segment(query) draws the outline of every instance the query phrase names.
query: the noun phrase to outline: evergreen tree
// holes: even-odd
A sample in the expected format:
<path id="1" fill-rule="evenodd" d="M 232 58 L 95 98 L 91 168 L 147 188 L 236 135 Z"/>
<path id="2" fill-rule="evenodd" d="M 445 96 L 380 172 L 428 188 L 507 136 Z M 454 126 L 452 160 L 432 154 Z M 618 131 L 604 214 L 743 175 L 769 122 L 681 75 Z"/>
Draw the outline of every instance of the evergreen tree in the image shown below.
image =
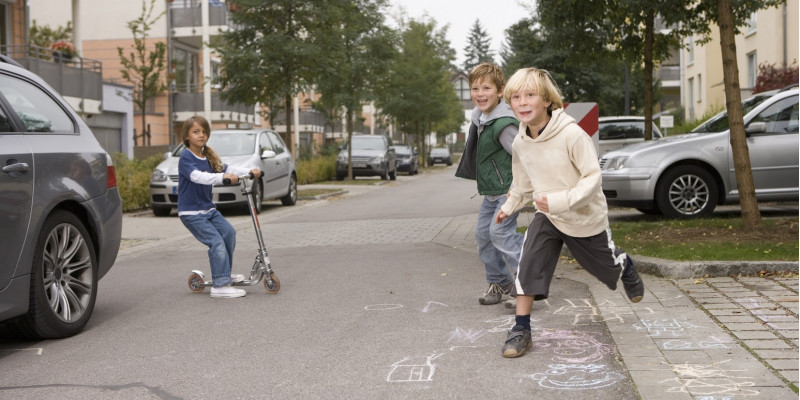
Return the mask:
<path id="1" fill-rule="evenodd" d="M 465 59 L 463 67 L 466 72 L 470 71 L 479 64 L 485 62 L 494 62 L 494 54 L 490 47 L 491 43 L 491 38 L 486 30 L 482 26 L 479 19 L 476 19 L 469 33 L 467 46 L 464 49 Z"/>

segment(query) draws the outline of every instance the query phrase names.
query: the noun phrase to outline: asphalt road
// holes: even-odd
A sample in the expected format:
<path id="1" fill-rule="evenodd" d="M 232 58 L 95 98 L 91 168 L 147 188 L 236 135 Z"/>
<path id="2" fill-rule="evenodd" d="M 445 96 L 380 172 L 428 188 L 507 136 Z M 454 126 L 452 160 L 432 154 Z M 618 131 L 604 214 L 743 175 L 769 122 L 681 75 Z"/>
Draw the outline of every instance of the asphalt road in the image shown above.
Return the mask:
<path id="1" fill-rule="evenodd" d="M 300 203 L 295 207 L 267 207 L 261 218 L 274 270 L 281 281 L 281 291 L 271 296 L 260 286 L 247 287 L 248 296 L 238 299 L 214 299 L 189 291 L 186 282 L 191 269 L 208 270 L 205 248 L 189 236 L 176 217 L 158 218 L 147 215 L 126 218 L 124 247 L 113 269 L 101 282 L 95 311 L 84 333 L 64 340 L 27 342 L 9 339 L 0 340 L 0 398 L 29 399 L 68 399 L 355 398 L 527 398 L 560 394 L 579 399 L 599 398 L 636 399 L 636 392 L 614 351 L 605 323 L 574 327 L 575 316 L 563 311 L 563 298 L 575 302 L 592 301 L 585 284 L 558 278 L 552 288 L 562 302 L 541 305 L 548 313 L 534 337 L 543 348 L 536 355 L 508 361 L 499 352 L 514 315 L 500 306 L 480 306 L 477 299 L 485 288 L 482 266 L 474 252 L 433 241 L 456 218 L 476 212 L 480 200 L 471 182 L 453 178 L 452 169 L 439 169 L 433 173 L 407 178 L 340 199 Z M 242 274 L 249 268 L 256 250 L 248 215 L 229 216 L 239 232 L 234 269 Z"/>

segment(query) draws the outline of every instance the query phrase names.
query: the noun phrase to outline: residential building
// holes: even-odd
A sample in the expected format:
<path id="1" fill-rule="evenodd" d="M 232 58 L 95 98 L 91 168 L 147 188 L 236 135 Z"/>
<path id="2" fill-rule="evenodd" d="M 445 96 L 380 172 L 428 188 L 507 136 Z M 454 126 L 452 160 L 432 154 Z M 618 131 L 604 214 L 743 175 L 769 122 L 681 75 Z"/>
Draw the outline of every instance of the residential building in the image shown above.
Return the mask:
<path id="1" fill-rule="evenodd" d="M 743 99 L 749 97 L 755 84 L 759 66 L 765 63 L 791 65 L 798 60 L 798 0 L 787 0 L 784 4 L 774 7 L 760 10 L 752 15 L 746 27 L 741 28 L 741 33 L 735 37 L 740 87 Z M 715 24 L 711 29 L 710 42 L 700 45 L 696 43 L 698 36 L 686 38 L 686 46 L 680 53 L 682 69 L 681 83 L 682 87 L 682 102 L 687 119 L 691 120 L 704 117 L 722 109 L 725 105 L 723 70 L 718 28 Z"/>

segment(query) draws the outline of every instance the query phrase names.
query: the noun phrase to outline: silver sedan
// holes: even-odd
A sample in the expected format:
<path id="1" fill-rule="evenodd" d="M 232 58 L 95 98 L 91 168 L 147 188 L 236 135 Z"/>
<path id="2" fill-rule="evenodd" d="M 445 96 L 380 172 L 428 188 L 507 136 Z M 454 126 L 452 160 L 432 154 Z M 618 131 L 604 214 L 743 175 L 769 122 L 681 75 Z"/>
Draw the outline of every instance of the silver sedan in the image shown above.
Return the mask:
<path id="1" fill-rule="evenodd" d="M 604 154 L 601 159 L 603 191 L 609 205 L 636 208 L 644 213 L 661 214 L 673 218 L 690 218 L 709 215 L 718 204 L 735 203 L 739 201 L 733 158 L 725 112 L 711 119 L 722 129 L 708 134 L 705 124 L 690 133 L 626 147 Z M 747 111 L 744 120 L 756 194 L 758 201 L 797 201 L 798 194 L 798 90 L 795 88 L 778 92 Z M 753 105 L 749 98 L 745 103 Z"/>

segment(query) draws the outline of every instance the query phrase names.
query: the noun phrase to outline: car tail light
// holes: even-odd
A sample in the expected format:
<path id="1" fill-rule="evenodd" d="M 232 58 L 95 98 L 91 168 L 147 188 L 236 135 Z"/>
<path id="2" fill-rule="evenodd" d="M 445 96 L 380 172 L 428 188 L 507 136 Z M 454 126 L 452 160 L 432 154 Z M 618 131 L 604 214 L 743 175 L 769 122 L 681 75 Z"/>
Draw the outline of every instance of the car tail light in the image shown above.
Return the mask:
<path id="1" fill-rule="evenodd" d="M 117 182 L 115 173 L 115 169 L 113 165 L 109 165 L 108 167 L 107 165 L 107 188 L 114 188 L 117 186 Z"/>

